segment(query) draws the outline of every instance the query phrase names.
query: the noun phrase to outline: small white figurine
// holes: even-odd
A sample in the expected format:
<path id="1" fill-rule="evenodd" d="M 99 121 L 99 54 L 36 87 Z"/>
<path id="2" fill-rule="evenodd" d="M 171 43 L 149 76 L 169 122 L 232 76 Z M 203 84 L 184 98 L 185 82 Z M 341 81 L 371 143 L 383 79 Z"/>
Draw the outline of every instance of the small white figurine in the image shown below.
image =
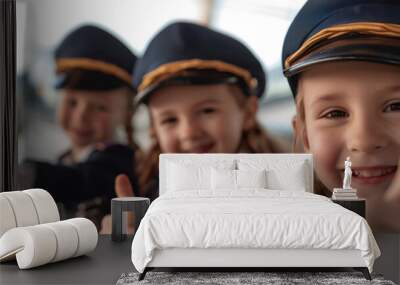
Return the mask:
<path id="1" fill-rule="evenodd" d="M 352 189 L 351 184 L 352 173 L 351 166 L 352 164 L 350 160 L 350 157 L 347 157 L 345 163 L 344 177 L 343 184 L 343 189 Z"/>

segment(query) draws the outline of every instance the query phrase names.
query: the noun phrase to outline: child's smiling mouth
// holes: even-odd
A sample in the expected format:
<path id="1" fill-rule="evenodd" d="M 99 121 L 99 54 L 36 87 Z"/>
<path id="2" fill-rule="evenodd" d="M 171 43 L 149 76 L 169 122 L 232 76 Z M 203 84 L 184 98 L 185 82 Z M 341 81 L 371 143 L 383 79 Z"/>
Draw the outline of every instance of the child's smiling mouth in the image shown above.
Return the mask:
<path id="1" fill-rule="evenodd" d="M 186 151 L 184 152 L 193 153 L 209 153 L 213 148 L 215 144 L 213 142 L 209 142 L 209 143 L 202 144 L 190 147 L 191 148 L 186 149 Z"/>
<path id="2" fill-rule="evenodd" d="M 355 184 L 377 184 L 387 180 L 388 179 L 392 179 L 397 169 L 397 166 L 375 166 L 373 167 L 354 167 L 352 170 L 352 177 Z"/>
<path id="3" fill-rule="evenodd" d="M 73 132 L 75 136 L 83 138 L 90 137 L 92 133 L 93 132 L 89 130 L 85 130 L 73 129 L 72 132 Z"/>

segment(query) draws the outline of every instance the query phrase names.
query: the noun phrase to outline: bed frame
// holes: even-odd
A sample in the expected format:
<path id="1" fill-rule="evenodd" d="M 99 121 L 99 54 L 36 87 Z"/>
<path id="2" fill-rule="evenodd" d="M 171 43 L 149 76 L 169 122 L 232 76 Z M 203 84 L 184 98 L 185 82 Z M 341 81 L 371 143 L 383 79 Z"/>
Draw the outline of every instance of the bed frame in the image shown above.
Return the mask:
<path id="1" fill-rule="evenodd" d="M 290 271 L 294 269 L 301 269 L 301 271 L 314 271 L 334 270 L 341 271 L 340 268 L 353 268 L 354 270 L 361 271 L 367 280 L 372 279 L 359 250 L 339 250 L 299 249 L 239 249 L 235 248 L 229 249 L 186 249 L 174 248 L 172 249 L 156 250 L 152 260 L 145 269 L 139 276 L 139 280 L 143 280 L 147 272 L 156 269 L 170 270 L 173 268 L 184 271 L 188 269 L 195 271 L 216 271 L 220 270 L 227 271 L 263 271 L 279 270 Z"/>
<path id="2" fill-rule="evenodd" d="M 217 271 L 221 269 L 231 271 L 260 271 L 280 269 L 284 268 L 286 272 L 295 269 L 299 269 L 307 271 L 325 271 L 322 269 L 333 270 L 343 268 L 351 268 L 362 272 L 367 281 L 372 279 L 359 250 L 338 250 L 316 249 L 257 249 L 223 248 L 215 249 L 171 248 L 169 249 L 157 249 L 154 253 L 153 259 L 139 276 L 139 280 L 143 280 L 147 272 L 156 269 L 176 269 L 184 271 L 190 270 L 195 271 L 202 269 L 201 271 Z M 202 159 L 209 159 L 224 160 L 246 158 L 270 158 L 274 160 L 287 159 L 303 160 L 307 162 L 308 166 L 308 171 L 307 176 L 310 188 L 305 190 L 313 193 L 313 164 L 312 155 L 308 154 L 206 154 L 202 155 L 188 154 L 162 154 L 160 157 L 160 195 L 166 192 L 166 167 L 168 160 L 183 159 L 193 160 Z"/>

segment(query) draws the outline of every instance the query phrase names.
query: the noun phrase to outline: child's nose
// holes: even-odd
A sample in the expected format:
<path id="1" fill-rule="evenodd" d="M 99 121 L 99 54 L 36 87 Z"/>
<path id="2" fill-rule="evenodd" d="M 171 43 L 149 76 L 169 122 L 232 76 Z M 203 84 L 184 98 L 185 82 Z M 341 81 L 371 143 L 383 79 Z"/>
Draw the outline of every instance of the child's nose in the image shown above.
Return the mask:
<path id="1" fill-rule="evenodd" d="M 355 120 L 348 129 L 346 134 L 347 138 L 348 149 L 352 152 L 360 152 L 369 153 L 377 151 L 384 148 L 387 144 L 387 136 L 384 127 L 379 125 L 376 120 L 369 119 L 367 120 Z"/>
<path id="2" fill-rule="evenodd" d="M 197 120 L 189 119 L 185 119 L 181 121 L 179 132 L 180 130 L 180 136 L 181 140 L 192 140 L 200 136 L 201 134 L 199 123 L 195 121 Z"/>
<path id="3" fill-rule="evenodd" d="M 84 123 L 88 121 L 90 116 L 90 108 L 88 105 L 84 104 L 81 105 L 77 107 L 74 118 L 77 124 L 78 123 Z"/>

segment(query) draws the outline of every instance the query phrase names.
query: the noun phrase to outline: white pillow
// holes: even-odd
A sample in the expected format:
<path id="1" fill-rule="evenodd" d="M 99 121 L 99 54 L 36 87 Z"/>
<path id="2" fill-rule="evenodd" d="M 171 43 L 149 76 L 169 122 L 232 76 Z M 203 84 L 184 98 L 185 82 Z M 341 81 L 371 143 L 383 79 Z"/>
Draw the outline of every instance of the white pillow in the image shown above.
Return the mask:
<path id="1" fill-rule="evenodd" d="M 231 190 L 235 190 L 236 188 L 236 170 L 224 169 L 219 169 L 211 168 L 211 189 L 213 190 L 224 189 Z"/>
<path id="2" fill-rule="evenodd" d="M 258 170 L 267 169 L 267 187 L 265 188 L 276 190 L 308 191 L 306 189 L 311 189 L 310 185 L 311 181 L 308 181 L 308 164 L 303 160 L 292 160 L 288 159 L 284 160 L 258 159 L 238 159 L 238 170 Z"/>
<path id="3" fill-rule="evenodd" d="M 236 174 L 237 188 L 267 188 L 267 173 L 265 169 L 261 169 L 263 170 L 236 170 Z"/>
<path id="4" fill-rule="evenodd" d="M 266 180 L 266 170 L 253 170 L 249 171 L 243 170 L 223 170 L 211 168 L 211 188 L 214 190 L 239 190 L 242 188 L 266 188 L 267 185 Z"/>
<path id="5" fill-rule="evenodd" d="M 166 166 L 167 175 L 166 180 L 166 187 L 167 191 L 203 190 L 211 190 L 211 168 L 222 169 L 235 169 L 236 164 L 236 160 L 215 160 L 203 159 L 199 160 L 179 159 L 175 159 L 168 162 Z"/>
<path id="6" fill-rule="evenodd" d="M 168 167 L 167 189 L 170 191 L 181 191 L 197 189 L 210 189 L 210 167 L 186 166 L 174 163 L 170 163 Z"/>
<path id="7" fill-rule="evenodd" d="M 167 159 L 167 166 L 168 168 L 170 164 L 174 164 L 181 165 L 187 167 L 211 167 L 219 169 L 236 169 L 236 160 L 232 159 L 211 159 L 203 158 L 204 159 L 177 158 Z M 200 156 L 202 155 L 197 155 Z"/>

